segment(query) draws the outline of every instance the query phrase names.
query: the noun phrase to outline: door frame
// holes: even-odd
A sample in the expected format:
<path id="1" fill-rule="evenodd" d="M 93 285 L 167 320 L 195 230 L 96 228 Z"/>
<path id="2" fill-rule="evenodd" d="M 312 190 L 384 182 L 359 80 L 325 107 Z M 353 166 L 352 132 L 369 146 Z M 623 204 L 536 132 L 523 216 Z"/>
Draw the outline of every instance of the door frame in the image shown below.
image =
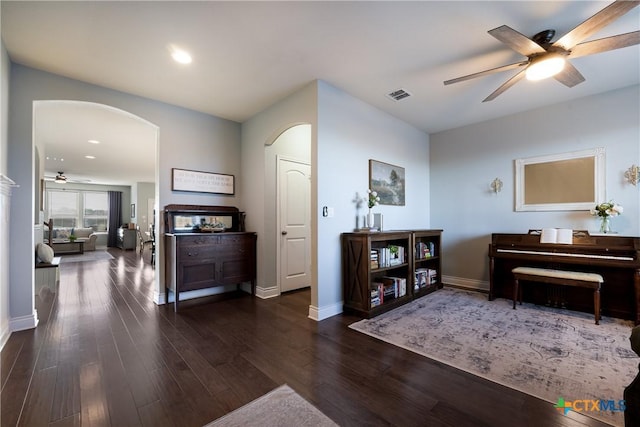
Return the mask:
<path id="1" fill-rule="evenodd" d="M 275 240 L 277 242 L 276 255 L 276 277 L 277 295 L 282 295 L 281 270 L 282 255 L 281 252 L 281 241 L 280 237 L 281 229 L 280 184 L 281 160 L 297 163 L 308 166 L 312 171 L 312 167 L 311 163 L 297 158 L 285 155 L 277 154 L 276 157 L 276 215 Z M 309 247 L 309 256 L 311 256 L 312 241 L 311 236 L 311 216 L 310 214 L 309 223 L 310 230 Z M 311 212 L 311 187 L 310 185 L 309 204 L 309 212 Z M 310 284 L 311 288 L 313 288 L 312 282 Z M 312 275 L 312 271 L 310 269 L 310 275 Z"/>

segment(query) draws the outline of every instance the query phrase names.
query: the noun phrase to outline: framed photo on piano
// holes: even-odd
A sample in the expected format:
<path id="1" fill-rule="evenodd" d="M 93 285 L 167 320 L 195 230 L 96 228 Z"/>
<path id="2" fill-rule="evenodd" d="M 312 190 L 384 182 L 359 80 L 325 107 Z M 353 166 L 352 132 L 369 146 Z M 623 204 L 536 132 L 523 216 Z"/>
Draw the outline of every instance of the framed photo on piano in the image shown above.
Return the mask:
<path id="1" fill-rule="evenodd" d="M 516 196 L 515 211 L 555 211 L 588 210 L 605 199 L 605 152 L 604 148 L 591 149 L 567 153 L 548 155 L 515 160 Z"/>

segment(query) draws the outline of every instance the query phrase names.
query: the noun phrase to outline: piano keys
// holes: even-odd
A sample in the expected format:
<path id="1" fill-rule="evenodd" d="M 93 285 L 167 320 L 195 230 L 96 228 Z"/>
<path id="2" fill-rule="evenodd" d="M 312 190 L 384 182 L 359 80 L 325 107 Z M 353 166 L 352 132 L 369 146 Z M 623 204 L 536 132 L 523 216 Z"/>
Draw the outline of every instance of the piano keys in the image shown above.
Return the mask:
<path id="1" fill-rule="evenodd" d="M 534 267 L 594 273 L 601 274 L 605 278 L 601 290 L 602 312 L 604 316 L 633 320 L 637 326 L 640 322 L 640 237 L 602 235 L 592 236 L 586 231 L 573 230 L 573 244 L 540 243 L 540 230 L 531 230 L 526 234 L 493 234 L 489 250 L 490 283 L 489 300 L 496 298 L 513 299 L 513 277 L 511 270 L 516 267 Z M 544 305 L 561 306 L 574 310 L 592 313 L 593 307 L 593 296 L 590 290 L 570 287 L 560 287 L 536 283 L 524 288 L 523 301 Z"/>

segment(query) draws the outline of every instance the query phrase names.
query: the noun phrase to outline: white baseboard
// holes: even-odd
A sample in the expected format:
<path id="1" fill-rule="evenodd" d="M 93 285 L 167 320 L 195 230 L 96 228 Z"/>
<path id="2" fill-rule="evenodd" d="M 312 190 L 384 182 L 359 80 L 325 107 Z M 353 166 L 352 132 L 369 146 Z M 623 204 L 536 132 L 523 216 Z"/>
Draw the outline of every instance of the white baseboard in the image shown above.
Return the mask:
<path id="1" fill-rule="evenodd" d="M 37 310 L 36 312 L 35 309 L 31 315 L 23 316 L 10 319 L 9 324 L 9 331 L 14 332 L 36 328 L 38 324 Z"/>
<path id="2" fill-rule="evenodd" d="M 276 297 L 280 295 L 280 293 L 278 290 L 277 286 L 265 287 L 261 287 L 257 286 L 256 289 L 256 296 L 262 299 L 266 299 Z"/>
<path id="3" fill-rule="evenodd" d="M 7 323 L 7 328 L 3 329 L 5 330 L 0 331 L 0 352 L 4 347 L 4 346 L 8 340 L 11 334 Z"/>
<path id="4" fill-rule="evenodd" d="M 473 290 L 487 292 L 489 291 L 489 282 L 485 281 L 452 276 L 446 276 L 442 275 L 442 281 L 444 285 L 450 285 L 456 287 Z"/>
<path id="5" fill-rule="evenodd" d="M 166 304 L 166 293 L 164 292 L 160 292 L 154 291 L 153 300 L 153 302 L 157 305 L 162 305 Z"/>
<path id="6" fill-rule="evenodd" d="M 334 304 L 320 308 L 312 305 L 309 306 L 309 313 L 308 317 L 313 320 L 320 321 L 328 318 L 334 316 L 343 312 L 343 301 L 338 303 Z"/>

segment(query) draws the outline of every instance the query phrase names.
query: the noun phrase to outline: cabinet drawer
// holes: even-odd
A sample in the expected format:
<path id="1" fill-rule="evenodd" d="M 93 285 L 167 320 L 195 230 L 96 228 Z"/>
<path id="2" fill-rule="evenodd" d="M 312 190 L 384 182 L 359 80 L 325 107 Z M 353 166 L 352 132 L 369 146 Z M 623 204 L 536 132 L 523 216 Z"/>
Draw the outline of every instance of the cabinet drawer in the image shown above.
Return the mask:
<path id="1" fill-rule="evenodd" d="M 210 259 L 214 258 L 222 253 L 224 249 L 214 246 L 206 245 L 197 245 L 183 246 L 181 245 L 178 249 L 177 253 L 177 257 L 179 261 L 199 260 Z"/>

